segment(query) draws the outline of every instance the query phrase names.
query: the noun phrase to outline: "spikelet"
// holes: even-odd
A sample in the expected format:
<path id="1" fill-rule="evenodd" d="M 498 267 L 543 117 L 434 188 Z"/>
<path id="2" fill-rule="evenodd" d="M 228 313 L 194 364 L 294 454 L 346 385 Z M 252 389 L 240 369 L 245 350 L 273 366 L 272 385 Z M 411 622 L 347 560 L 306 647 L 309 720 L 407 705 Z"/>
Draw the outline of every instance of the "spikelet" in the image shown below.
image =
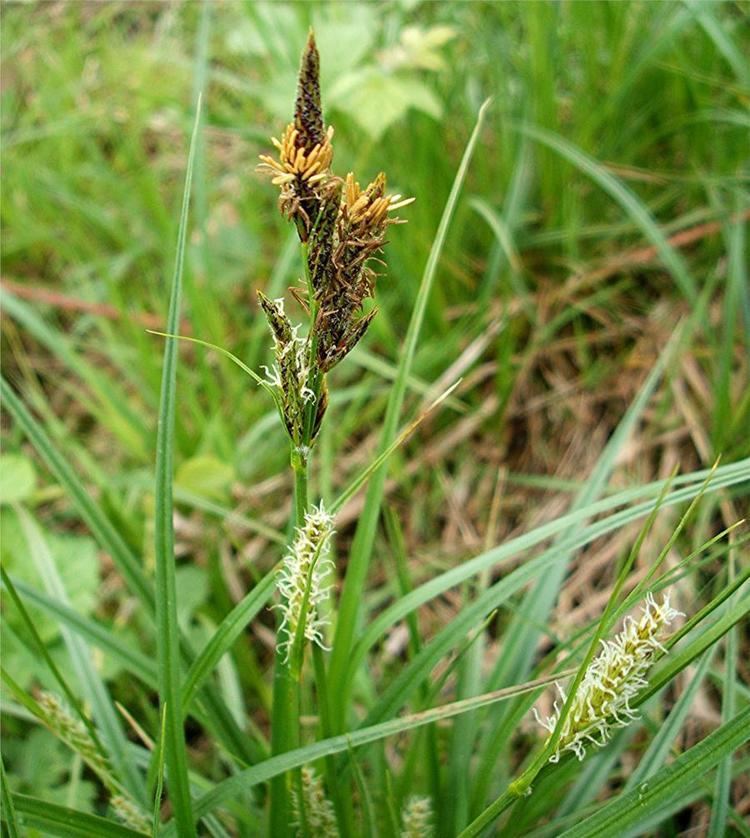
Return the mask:
<path id="1" fill-rule="evenodd" d="M 301 770 L 301 777 L 302 801 L 296 787 L 293 791 L 292 800 L 296 827 L 302 827 L 304 811 L 304 821 L 307 832 L 313 838 L 338 838 L 339 834 L 334 809 L 331 803 L 326 797 L 322 780 L 311 767 L 303 766 Z M 297 834 L 302 835 L 301 829 Z"/>
<path id="2" fill-rule="evenodd" d="M 113 790 L 117 785 L 112 777 L 107 759 L 102 754 L 87 728 L 79 719 L 74 717 L 68 708 L 56 694 L 45 691 L 39 695 L 38 703 L 42 713 L 42 719 L 51 732 L 82 758 L 85 763 L 95 772 L 109 790 Z"/>
<path id="3" fill-rule="evenodd" d="M 121 794 L 111 796 L 110 804 L 117 817 L 128 827 L 142 833 L 150 833 L 152 825 L 146 813 L 128 796 Z"/>
<path id="4" fill-rule="evenodd" d="M 285 312 L 283 299 L 271 300 L 258 290 L 259 301 L 268 321 L 274 339 L 274 351 L 276 362 L 272 368 L 264 367 L 269 384 L 278 390 L 282 417 L 288 433 L 295 445 L 300 446 L 303 440 L 305 411 L 307 404 L 315 399 L 315 395 L 308 385 L 310 376 L 309 349 L 309 340 L 298 335 L 298 326 L 292 326 Z M 311 435 L 314 440 L 327 403 L 322 394 L 316 413 L 319 417 Z"/>
<path id="5" fill-rule="evenodd" d="M 387 226 L 401 221 L 388 213 L 412 202 L 413 199 L 402 200 L 400 195 L 391 196 L 386 194 L 386 176 L 382 172 L 363 190 L 350 171 L 345 180 L 333 238 L 329 272 L 325 276 L 325 281 L 316 285 L 316 297 L 319 303 L 319 311 L 315 326 L 318 365 L 322 371 L 329 371 L 349 352 L 363 336 L 375 314 L 375 310 L 362 317 L 358 316 L 364 300 L 373 295 L 375 274 L 368 264 L 384 246 Z"/>
<path id="6" fill-rule="evenodd" d="M 306 513 L 304 525 L 296 530 L 295 540 L 284 559 L 277 583 L 277 587 L 282 597 L 282 605 L 275 606 L 282 610 L 282 621 L 279 630 L 281 638 L 279 645 L 288 659 L 300 623 L 304 618 L 304 638 L 324 648 L 323 630 L 327 622 L 320 614 L 320 607 L 330 595 L 330 585 L 326 585 L 326 577 L 333 564 L 328 557 L 330 539 L 333 533 L 333 519 L 321 503 Z"/>
<path id="7" fill-rule="evenodd" d="M 579 760 L 583 760 L 588 745 L 603 747 L 610 739 L 614 729 L 626 726 L 639 715 L 630 705 L 630 700 L 647 685 L 646 676 L 657 652 L 665 651 L 658 638 L 664 627 L 669 625 L 677 616 L 685 616 L 670 606 L 668 594 L 664 596 L 660 605 L 649 592 L 639 620 L 627 616 L 621 632 L 611 641 L 602 640 L 602 648 L 599 654 L 590 664 L 577 690 L 569 712 L 564 720 L 561 735 L 549 762 L 557 762 L 565 751 L 572 751 Z M 534 709 L 536 720 L 551 733 L 555 731 L 559 721 L 562 707 L 568 698 L 558 683 L 560 702 L 554 701 L 554 713 L 543 721 Z"/>
<path id="8" fill-rule="evenodd" d="M 406 803 L 402 812 L 402 828 L 400 834 L 401 838 L 430 838 L 434 834 L 432 805 L 429 797 L 412 796 Z"/>

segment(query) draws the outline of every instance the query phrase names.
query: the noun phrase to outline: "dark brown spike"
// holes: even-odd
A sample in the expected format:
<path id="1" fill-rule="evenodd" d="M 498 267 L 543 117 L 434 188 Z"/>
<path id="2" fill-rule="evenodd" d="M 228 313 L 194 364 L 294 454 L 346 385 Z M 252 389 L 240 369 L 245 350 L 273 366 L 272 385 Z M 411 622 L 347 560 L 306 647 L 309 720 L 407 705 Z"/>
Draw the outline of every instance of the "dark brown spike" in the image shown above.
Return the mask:
<path id="1" fill-rule="evenodd" d="M 324 376 L 321 377 L 322 382 L 316 408 L 316 412 L 311 437 L 311 441 L 315 440 L 319 432 L 322 421 L 327 409 L 329 401 L 328 392 L 328 387 Z"/>
<path id="2" fill-rule="evenodd" d="M 297 145 L 311 151 L 315 145 L 322 144 L 325 138 L 325 133 L 322 115 L 319 74 L 320 70 L 319 55 L 311 29 L 302 57 L 299 75 L 297 96 L 295 106 L 295 126 L 300 134 Z"/>
<path id="3" fill-rule="evenodd" d="M 292 329 L 290 321 L 284 312 L 282 306 L 269 298 L 258 289 L 257 294 L 261 307 L 265 314 L 272 332 L 279 344 L 286 345 L 292 338 Z"/>

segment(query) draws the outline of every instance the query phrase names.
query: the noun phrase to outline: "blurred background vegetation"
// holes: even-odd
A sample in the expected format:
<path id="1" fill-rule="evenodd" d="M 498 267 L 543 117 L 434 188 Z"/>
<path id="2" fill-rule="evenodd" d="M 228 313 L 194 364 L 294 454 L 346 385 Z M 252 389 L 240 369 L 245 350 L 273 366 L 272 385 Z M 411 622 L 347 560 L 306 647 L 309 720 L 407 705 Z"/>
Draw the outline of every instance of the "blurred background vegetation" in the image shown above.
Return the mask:
<path id="1" fill-rule="evenodd" d="M 424 425 L 393 461 L 387 504 L 400 516 L 415 581 L 564 511 L 679 322 L 687 324 L 678 355 L 619 466 L 612 485 L 631 485 L 750 454 L 750 295 L 747 266 L 750 11 L 745 3 L 659 2 L 220 2 L 76 2 L 5 3 L 2 10 L 2 215 L 3 369 L 148 567 L 152 551 L 154 442 L 163 343 L 145 329 L 164 327 L 188 140 L 198 90 L 204 98 L 187 264 L 184 332 L 225 347 L 256 368 L 269 361 L 269 344 L 254 289 L 280 296 L 302 273 L 295 233 L 276 212 L 276 190 L 253 169 L 290 118 L 299 52 L 312 24 L 320 47 L 326 121 L 335 125 L 335 169 L 368 179 L 385 169 L 392 191 L 417 196 L 405 226 L 393 228 L 376 300 L 380 311 L 363 344 L 332 374 L 332 409 L 313 465 L 316 490 L 326 499 L 371 457 L 416 290 L 463 149 L 484 97 L 494 100 L 441 261 L 410 385 L 408 409 L 412 413 L 460 375 L 464 380 L 442 413 Z M 269 401 L 248 378 L 216 353 L 183 344 L 178 380 L 177 465 L 180 619 L 199 641 L 280 554 L 290 492 L 283 433 Z M 141 634 L 133 600 L 11 422 L 3 421 L 2 557 L 16 578 L 39 584 L 11 502 L 32 507 L 80 613 L 95 614 L 135 641 Z M 92 801 L 94 785 L 74 782 L 63 747 L 12 712 L 6 723 L 3 749 L 15 788 L 80 806 Z M 613 561 L 634 534 L 627 528 L 589 548 L 573 565 L 550 630 L 585 622 L 602 610 Z M 264 615 L 221 675 L 236 707 L 265 725 L 273 644 L 271 615 Z M 11 612 L 3 636 L 5 665 L 23 688 L 50 681 L 44 667 L 14 636 Z M 717 499 L 683 538 L 686 551 L 738 517 L 745 498 Z M 106 674 L 119 701 L 158 730 L 154 705 L 115 668 Z M 375 561 L 367 607 L 378 609 L 394 590 L 395 569 L 384 539 Z M 461 604 L 459 592 L 420 613 L 426 635 Z M 337 549 L 344 555 L 361 499 L 342 512 Z M 64 655 L 59 626 L 40 616 L 39 630 L 55 654 Z"/>

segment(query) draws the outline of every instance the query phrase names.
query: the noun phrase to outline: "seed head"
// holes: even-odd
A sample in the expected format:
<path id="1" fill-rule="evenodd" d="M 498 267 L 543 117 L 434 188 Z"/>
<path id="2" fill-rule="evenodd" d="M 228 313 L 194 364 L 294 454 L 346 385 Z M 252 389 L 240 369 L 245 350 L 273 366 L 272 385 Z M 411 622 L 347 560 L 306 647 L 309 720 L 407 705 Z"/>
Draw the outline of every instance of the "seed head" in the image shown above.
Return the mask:
<path id="1" fill-rule="evenodd" d="M 615 728 L 626 726 L 639 715 L 628 703 L 647 683 L 645 676 L 658 651 L 666 651 L 657 638 L 664 628 L 682 614 L 671 607 L 667 594 L 659 605 L 649 592 L 641 619 L 625 618 L 622 631 L 611 641 L 602 640 L 602 648 L 599 654 L 591 663 L 578 687 L 569 712 L 565 718 L 555 752 L 550 758 L 550 762 L 558 762 L 563 751 L 573 751 L 579 760 L 583 760 L 589 743 L 601 748 L 609 741 Z M 553 703 L 554 713 L 545 720 L 540 719 L 535 707 L 533 711 L 538 722 L 552 733 L 559 723 L 562 706 L 567 700 L 566 692 L 557 684 L 561 704 Z"/>
<path id="2" fill-rule="evenodd" d="M 401 838 L 430 838 L 434 834 L 432 805 L 429 797 L 411 796 L 402 810 L 402 821 Z"/>
<path id="3" fill-rule="evenodd" d="M 87 728 L 79 719 L 74 717 L 68 708 L 57 695 L 46 691 L 41 693 L 38 702 L 44 722 L 51 732 L 55 735 L 84 760 L 99 777 L 106 786 L 112 790 L 117 785 L 111 775 L 107 759 L 102 754 Z"/>
<path id="4" fill-rule="evenodd" d="M 300 624 L 304 619 L 304 637 L 324 649 L 323 629 L 328 623 L 320 614 L 320 607 L 330 596 L 330 584 L 326 583 L 327 574 L 334 564 L 328 559 L 330 540 L 333 533 L 333 519 L 321 503 L 318 507 L 314 507 L 306 514 L 303 527 L 297 528 L 295 540 L 284 559 L 277 584 L 282 600 L 281 608 L 283 617 L 279 631 L 281 635 L 280 647 L 285 650 L 287 661 Z"/>
<path id="5" fill-rule="evenodd" d="M 310 147 L 323 144 L 325 133 L 322 115 L 320 88 L 320 60 L 313 32 L 310 31 L 302 56 L 299 74 L 297 96 L 295 106 L 295 117 L 294 124 L 299 132 L 305 146 Z"/>
<path id="6" fill-rule="evenodd" d="M 310 375 L 309 342 L 307 338 L 303 338 L 298 335 L 298 326 L 292 326 L 285 312 L 283 299 L 271 300 L 259 291 L 258 296 L 260 304 L 266 316 L 273 336 L 275 358 L 276 362 L 270 370 L 264 367 L 270 385 L 278 390 L 281 414 L 289 436 L 296 445 L 302 444 L 305 406 L 316 397 L 308 385 Z M 315 437 L 327 403 L 325 391 L 322 392 L 316 413 L 321 415 L 316 420 L 312 436 Z"/>
<path id="7" fill-rule="evenodd" d="M 390 196 L 386 194 L 386 176 L 382 172 L 363 190 L 352 173 L 348 174 L 344 183 L 333 239 L 329 270 L 316 290 L 319 308 L 315 330 L 317 338 L 317 362 L 321 370 L 328 371 L 346 355 L 363 336 L 375 314 L 375 310 L 364 316 L 359 316 L 365 299 L 372 296 L 376 274 L 368 263 L 384 246 L 387 227 L 400 220 L 389 216 L 390 212 L 409 203 L 414 199 L 401 200 L 401 195 Z"/>
<path id="8" fill-rule="evenodd" d="M 149 833 L 151 830 L 151 824 L 150 820 L 144 811 L 129 797 L 122 794 L 112 796 L 110 803 L 114 812 L 121 821 L 128 827 L 142 833 Z"/>
<path id="9" fill-rule="evenodd" d="M 298 791 L 294 788 L 292 800 L 296 825 L 301 827 L 303 822 L 302 813 L 304 809 L 304 821 L 308 833 L 316 838 L 338 838 L 339 834 L 337 823 L 333 806 L 326 796 L 322 780 L 311 767 L 304 766 L 301 770 L 302 788 L 301 801 Z"/>

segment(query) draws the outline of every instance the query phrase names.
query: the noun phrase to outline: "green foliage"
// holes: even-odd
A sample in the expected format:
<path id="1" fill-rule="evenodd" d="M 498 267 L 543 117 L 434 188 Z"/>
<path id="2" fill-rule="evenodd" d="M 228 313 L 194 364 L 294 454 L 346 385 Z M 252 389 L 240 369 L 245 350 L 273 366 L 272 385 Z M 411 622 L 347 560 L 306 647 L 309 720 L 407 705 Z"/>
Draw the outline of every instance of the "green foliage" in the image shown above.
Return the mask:
<path id="1" fill-rule="evenodd" d="M 139 835 L 121 818 L 131 804 L 159 835 L 283 835 L 301 798 L 301 834 L 314 835 L 314 802 L 342 835 L 399 835 L 410 801 L 423 802 L 437 838 L 495 830 L 505 835 L 619 835 L 709 827 L 710 835 L 747 834 L 735 792 L 747 768 L 748 691 L 737 672 L 748 651 L 748 506 L 750 494 L 750 286 L 747 275 L 749 18 L 742 4 L 701 2 L 445 3 L 211 3 L 5 4 L 2 29 L 3 452 L 0 458 L 2 593 L 2 830 L 10 835 Z M 292 114 L 300 50 L 312 25 L 321 55 L 323 119 L 336 127 L 334 171 L 368 181 L 385 169 L 389 191 L 417 196 L 391 229 L 367 336 L 329 373 L 327 409 L 311 455 L 291 459 L 274 389 L 261 370 L 275 359 L 255 291 L 286 300 L 291 325 L 308 318 L 286 289 L 307 289 L 296 235 L 277 214 L 277 195 L 252 170 Z M 551 714 L 555 680 L 569 688 L 648 591 L 667 592 L 685 614 L 631 705 L 639 717 L 579 763 L 571 754 L 549 764 L 554 747 L 530 713 Z M 309 647 L 300 621 L 289 667 L 278 666 L 276 574 L 307 509 L 321 500 L 335 518 L 329 578 L 335 594 L 316 606 L 328 649 Z M 61 697 L 95 753 L 90 762 L 40 713 L 45 689 Z M 300 391 L 298 436 L 309 441 L 314 420 Z M 315 590 L 310 569 L 301 610 Z"/>

